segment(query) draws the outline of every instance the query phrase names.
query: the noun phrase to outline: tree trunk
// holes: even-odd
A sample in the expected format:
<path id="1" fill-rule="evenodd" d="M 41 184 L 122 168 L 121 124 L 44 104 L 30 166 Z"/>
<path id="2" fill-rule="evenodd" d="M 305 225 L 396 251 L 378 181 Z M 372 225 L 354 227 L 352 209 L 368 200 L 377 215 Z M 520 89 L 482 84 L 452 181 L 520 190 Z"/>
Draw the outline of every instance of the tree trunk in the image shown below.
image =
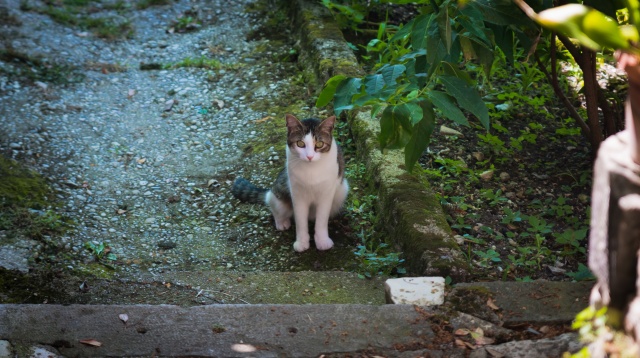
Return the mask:
<path id="1" fill-rule="evenodd" d="M 594 170 L 590 240 L 589 245 L 589 267 L 597 278 L 597 282 L 591 293 L 590 304 L 597 308 L 604 306 L 621 312 L 624 318 L 624 327 L 636 342 L 640 342 L 640 262 L 638 258 L 640 254 L 640 147 L 638 144 L 640 137 L 640 61 L 630 55 L 622 54 L 619 59 L 619 66 L 625 69 L 629 75 L 629 97 L 627 101 L 625 113 L 625 130 L 606 139 L 599 148 Z"/>

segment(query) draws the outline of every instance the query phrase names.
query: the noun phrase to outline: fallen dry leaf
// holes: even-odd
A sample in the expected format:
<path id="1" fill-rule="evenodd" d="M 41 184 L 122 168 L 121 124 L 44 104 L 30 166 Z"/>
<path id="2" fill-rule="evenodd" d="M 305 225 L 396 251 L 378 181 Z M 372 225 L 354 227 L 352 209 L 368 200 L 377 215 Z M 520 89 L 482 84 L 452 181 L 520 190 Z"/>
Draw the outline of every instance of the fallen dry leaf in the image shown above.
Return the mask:
<path id="1" fill-rule="evenodd" d="M 494 302 L 492 298 L 489 298 L 487 302 L 487 306 L 491 308 L 493 310 L 498 310 L 500 309 Z"/>
<path id="2" fill-rule="evenodd" d="M 458 339 L 455 339 L 455 344 L 460 347 L 466 347 L 466 343 L 462 340 Z"/>
<path id="3" fill-rule="evenodd" d="M 454 332 L 455 335 L 460 336 L 468 335 L 471 332 L 468 329 L 460 328 Z"/>
<path id="4" fill-rule="evenodd" d="M 121 314 L 117 317 L 119 317 L 119 319 L 125 323 L 129 320 L 127 319 L 129 319 L 127 314 Z"/>
<path id="5" fill-rule="evenodd" d="M 140 164 L 144 164 L 146 162 L 146 158 L 141 158 L 137 160 L 137 163 Z"/>
<path id="6" fill-rule="evenodd" d="M 95 347 L 101 347 L 102 345 L 102 343 L 94 339 L 86 339 L 78 341 L 83 344 Z"/>
<path id="7" fill-rule="evenodd" d="M 478 346 L 489 345 L 495 342 L 495 340 L 491 338 L 487 337 L 484 336 L 484 331 L 479 327 L 472 332 L 471 331 L 471 336 L 475 341 Z"/>
<path id="8" fill-rule="evenodd" d="M 262 123 L 267 121 L 268 120 L 273 119 L 273 117 L 271 116 L 267 116 L 262 118 L 254 121 L 256 122 L 254 123 Z"/>

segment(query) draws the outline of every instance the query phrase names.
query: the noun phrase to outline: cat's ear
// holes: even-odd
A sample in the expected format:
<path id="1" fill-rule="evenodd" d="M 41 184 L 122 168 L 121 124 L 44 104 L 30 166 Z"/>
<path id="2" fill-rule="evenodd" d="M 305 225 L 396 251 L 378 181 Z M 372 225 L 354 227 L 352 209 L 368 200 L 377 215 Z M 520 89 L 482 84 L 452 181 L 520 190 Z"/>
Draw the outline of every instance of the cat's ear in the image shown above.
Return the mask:
<path id="1" fill-rule="evenodd" d="M 320 125 L 318 126 L 322 129 L 321 130 L 331 134 L 333 130 L 335 124 L 336 116 L 331 116 L 322 121 Z"/>
<path id="2" fill-rule="evenodd" d="M 302 125 L 301 123 L 294 115 L 290 114 L 286 114 L 285 116 L 286 122 L 287 127 L 291 130 L 291 129 L 299 127 Z"/>

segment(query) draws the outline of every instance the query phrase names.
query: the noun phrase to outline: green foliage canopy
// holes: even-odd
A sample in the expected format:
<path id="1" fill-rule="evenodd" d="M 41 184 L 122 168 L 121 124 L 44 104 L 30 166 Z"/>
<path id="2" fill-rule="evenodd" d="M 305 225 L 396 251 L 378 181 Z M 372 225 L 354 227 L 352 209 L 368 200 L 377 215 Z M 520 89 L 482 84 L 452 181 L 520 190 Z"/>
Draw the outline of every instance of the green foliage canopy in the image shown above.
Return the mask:
<path id="1" fill-rule="evenodd" d="M 512 60 L 515 35 L 525 38 L 519 27 L 501 28 L 506 24 L 513 24 L 516 18 L 520 25 L 535 27 L 534 23 L 525 16 L 508 0 L 478 0 L 462 6 L 453 0 L 446 0 L 439 3 L 434 1 L 428 2 L 430 6 L 422 8 L 420 14 L 392 34 L 386 35 L 384 31 L 378 31 L 378 38 L 372 40 L 367 47 L 370 51 L 379 53 L 379 61 L 372 73 L 361 78 L 354 78 L 338 75 L 328 81 L 319 96 L 316 105 L 320 107 L 327 105 L 333 99 L 334 110 L 338 115 L 343 111 L 371 105 L 373 116 L 381 113 L 379 143 L 381 150 L 404 148 L 406 168 L 410 171 L 428 145 L 435 125 L 436 112 L 460 125 L 470 125 L 461 108 L 469 112 L 488 130 L 490 126 L 489 113 L 475 82 L 459 65 L 462 58 L 476 58 L 483 67 L 486 75 L 490 73 L 494 58 L 494 50 L 497 45 Z M 494 30 L 499 28 L 499 36 Z"/>

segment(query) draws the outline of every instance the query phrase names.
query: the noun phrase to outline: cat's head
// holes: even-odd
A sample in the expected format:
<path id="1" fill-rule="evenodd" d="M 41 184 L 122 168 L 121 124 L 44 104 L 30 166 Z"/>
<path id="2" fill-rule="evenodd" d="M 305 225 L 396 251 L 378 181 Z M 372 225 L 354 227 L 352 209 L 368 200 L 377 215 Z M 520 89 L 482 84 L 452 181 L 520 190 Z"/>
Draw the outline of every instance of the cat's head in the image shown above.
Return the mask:
<path id="1" fill-rule="evenodd" d="M 291 154 L 304 161 L 312 162 L 317 161 L 326 153 L 330 151 L 333 140 L 332 133 L 336 117 L 334 116 L 329 117 L 322 121 L 318 119 L 314 118 L 305 119 L 301 121 L 291 114 L 286 114 L 286 121 L 288 132 L 287 143 Z"/>

